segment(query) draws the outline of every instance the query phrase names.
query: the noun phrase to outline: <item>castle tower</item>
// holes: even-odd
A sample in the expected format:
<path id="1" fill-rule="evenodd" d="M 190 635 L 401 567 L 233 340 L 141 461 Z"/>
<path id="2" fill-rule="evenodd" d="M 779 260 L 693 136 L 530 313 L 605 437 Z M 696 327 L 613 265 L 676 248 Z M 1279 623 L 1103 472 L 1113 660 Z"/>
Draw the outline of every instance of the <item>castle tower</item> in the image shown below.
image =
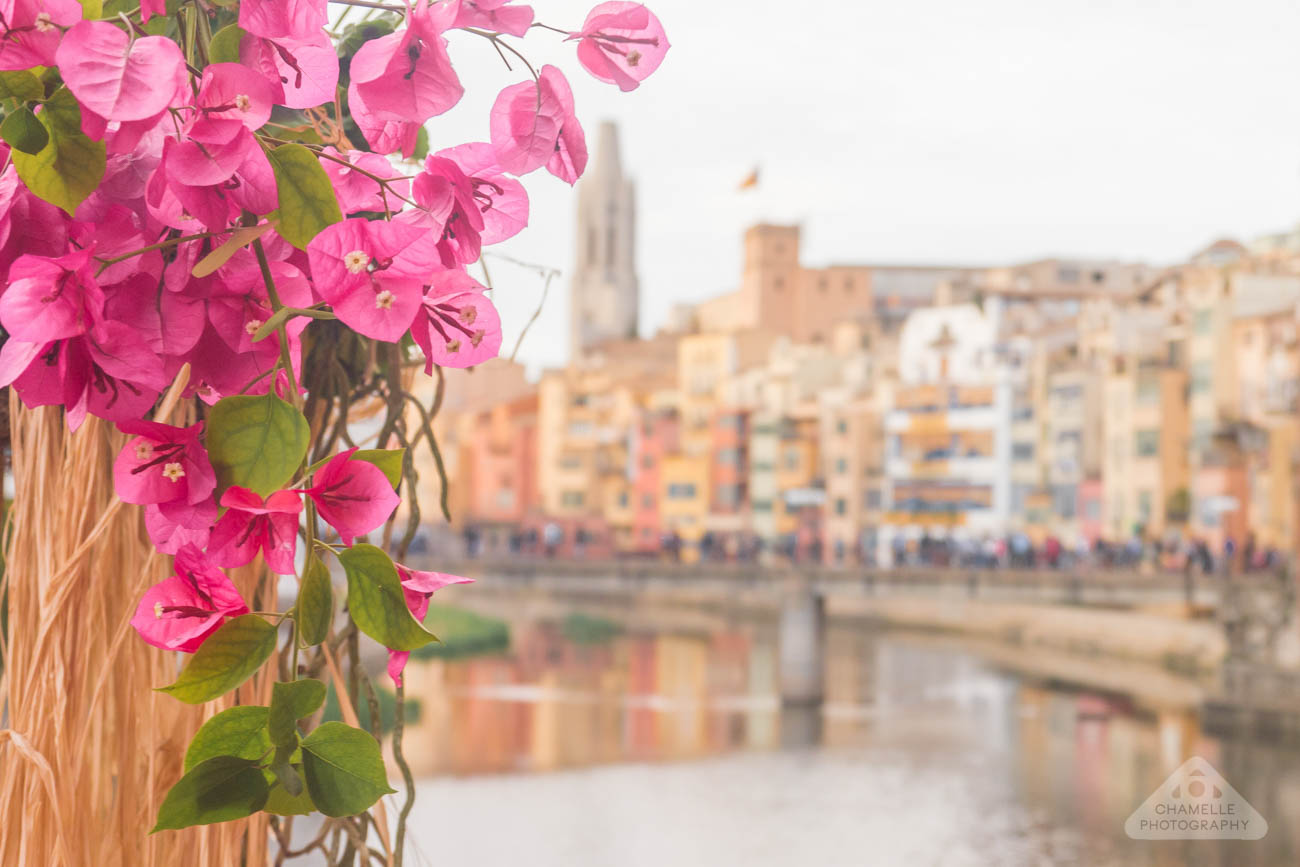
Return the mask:
<path id="1" fill-rule="evenodd" d="M 639 288 L 635 264 L 635 190 L 633 182 L 624 176 L 619 154 L 617 127 L 611 122 L 603 122 L 599 130 L 594 162 L 578 184 L 578 203 L 576 256 L 570 290 L 571 360 L 578 360 L 592 345 L 608 339 L 636 336 L 638 322 Z"/>

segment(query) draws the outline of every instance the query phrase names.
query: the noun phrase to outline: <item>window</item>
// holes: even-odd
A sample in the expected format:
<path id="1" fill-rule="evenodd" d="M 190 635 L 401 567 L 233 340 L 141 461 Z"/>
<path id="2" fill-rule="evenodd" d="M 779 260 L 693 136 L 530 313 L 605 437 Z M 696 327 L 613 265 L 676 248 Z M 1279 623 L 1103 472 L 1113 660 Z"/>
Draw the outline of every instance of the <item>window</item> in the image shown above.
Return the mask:
<path id="1" fill-rule="evenodd" d="M 1197 310 L 1194 315 L 1194 333 L 1200 335 L 1207 335 L 1213 332 L 1213 311 L 1209 308 Z"/>
<path id="2" fill-rule="evenodd" d="M 837 515 L 842 516 L 847 513 L 847 502 L 845 498 L 837 498 L 835 501 L 835 511 Z"/>
<path id="3" fill-rule="evenodd" d="M 653 469 L 655 463 L 653 455 L 647 455 L 642 456 L 641 465 L 642 469 L 648 470 Z"/>
<path id="4" fill-rule="evenodd" d="M 1154 375 L 1139 375 L 1136 392 L 1136 400 L 1138 404 L 1150 405 L 1160 402 L 1160 382 L 1158 377 Z"/>
<path id="5" fill-rule="evenodd" d="M 838 474 L 843 474 L 848 472 L 848 461 L 844 458 L 838 458 L 835 463 L 835 469 Z"/>
<path id="6" fill-rule="evenodd" d="M 792 448 L 785 451 L 784 462 L 785 469 L 793 471 L 798 469 L 800 465 L 800 451 L 796 448 Z"/>
<path id="7" fill-rule="evenodd" d="M 1058 280 L 1062 283 L 1074 283 L 1078 282 L 1080 275 L 1078 268 L 1074 267 L 1060 267 L 1058 270 Z"/>
<path id="8" fill-rule="evenodd" d="M 625 491 L 619 492 L 618 501 L 619 508 L 625 509 L 628 507 L 629 501 L 629 494 Z"/>
<path id="9" fill-rule="evenodd" d="M 1034 459 L 1035 449 L 1034 443 L 1030 442 L 1014 442 L 1012 445 L 1012 459 L 1015 461 L 1031 461 Z"/>
<path id="10" fill-rule="evenodd" d="M 649 494 L 642 495 L 641 504 L 643 509 L 650 509 L 654 508 L 655 502 L 654 497 Z"/>
<path id="11" fill-rule="evenodd" d="M 585 494 L 581 491 L 566 491 L 562 493 L 561 501 L 563 506 L 571 508 L 583 507 L 585 500 Z"/>
<path id="12" fill-rule="evenodd" d="M 714 495 L 715 503 L 720 507 L 728 509 L 734 509 L 739 505 L 740 495 L 739 487 L 735 485 L 718 485 L 715 489 Z"/>
<path id="13" fill-rule="evenodd" d="M 582 465 L 582 459 L 580 455 L 566 455 L 561 458 L 560 464 L 563 469 L 579 469 Z"/>
<path id="14" fill-rule="evenodd" d="M 755 500 L 752 505 L 753 510 L 754 512 L 767 513 L 772 511 L 773 505 L 771 500 Z"/>
<path id="15" fill-rule="evenodd" d="M 844 419 L 839 419 L 836 424 L 836 430 L 839 435 L 846 435 L 848 432 L 848 422 Z"/>
<path id="16" fill-rule="evenodd" d="M 1137 456 L 1142 457 L 1152 457 L 1159 453 L 1159 429 L 1138 430 L 1135 435 L 1135 451 Z"/>
<path id="17" fill-rule="evenodd" d="M 696 495 L 696 486 L 692 483 L 673 483 L 668 486 L 668 497 L 671 499 L 693 499 Z"/>
<path id="18" fill-rule="evenodd" d="M 1138 519 L 1144 522 L 1150 519 L 1152 510 L 1152 495 L 1150 491 L 1140 491 L 1138 499 Z"/>
<path id="19" fill-rule="evenodd" d="M 756 473 L 769 473 L 773 472 L 775 468 L 773 462 L 763 461 L 755 461 L 751 463 L 751 470 Z"/>
<path id="20" fill-rule="evenodd" d="M 864 505 L 865 509 L 875 510 L 881 508 L 881 492 L 877 489 L 870 489 L 865 492 Z"/>
<path id="21" fill-rule="evenodd" d="M 1212 362 L 1205 360 L 1193 363 L 1191 373 L 1191 393 L 1196 394 L 1203 394 L 1212 391 L 1213 375 Z"/>
<path id="22" fill-rule="evenodd" d="M 721 466 L 739 467 L 741 463 L 741 454 L 739 450 L 735 448 L 724 448 L 718 450 L 716 454 L 716 460 Z"/>

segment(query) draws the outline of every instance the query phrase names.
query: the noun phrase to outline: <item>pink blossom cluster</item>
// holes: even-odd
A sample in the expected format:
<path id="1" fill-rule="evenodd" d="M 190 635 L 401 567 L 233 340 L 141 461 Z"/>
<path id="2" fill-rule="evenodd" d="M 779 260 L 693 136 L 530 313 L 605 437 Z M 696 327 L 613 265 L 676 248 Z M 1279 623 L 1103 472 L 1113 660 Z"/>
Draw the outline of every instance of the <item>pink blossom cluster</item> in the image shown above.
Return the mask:
<path id="1" fill-rule="evenodd" d="M 147 33 L 127 17 L 85 21 L 79 0 L 8 0 L 0 5 L 0 71 L 54 69 L 79 107 L 81 133 L 105 147 L 103 179 L 70 212 L 35 194 L 19 175 L 9 144 L 0 144 L 0 323 L 7 336 L 0 350 L 0 385 L 11 385 L 27 406 L 62 405 L 73 430 L 90 414 L 113 421 L 131 437 L 114 465 L 120 499 L 144 506 L 147 531 L 159 550 L 175 556 L 175 574 L 146 592 L 133 623 L 148 643 L 191 652 L 227 618 L 248 610 L 222 569 L 248 564 L 260 553 L 271 571 L 292 575 L 304 496 L 344 544 L 383 525 L 399 501 L 382 470 L 344 451 L 312 474 L 309 486 L 261 496 L 238 486 L 219 492 L 200 424 L 184 429 L 143 420 L 185 364 L 190 371 L 185 394 L 211 404 L 233 394 L 298 393 L 287 372 L 301 369 L 304 316 L 294 316 L 267 337 L 262 327 L 280 307 L 325 309 L 366 338 L 395 343 L 409 334 L 432 367 L 470 367 L 498 354 L 501 322 L 486 289 L 465 271 L 483 249 L 517 234 L 528 223 L 529 201 L 519 177 L 541 168 L 572 185 L 586 168 L 587 150 L 570 85 L 554 65 L 501 91 L 490 113 L 489 140 L 435 150 L 412 175 L 397 167 L 397 157 L 411 157 L 424 122 L 455 107 L 464 91 L 448 53 L 447 31 L 464 28 L 493 40 L 522 36 L 534 26 L 532 8 L 502 0 L 407 0 L 403 27 L 362 44 L 350 61 L 345 103 L 369 150 L 313 146 L 344 216 L 297 248 L 279 234 L 280 193 L 269 152 L 283 142 L 273 112 L 340 106 L 340 59 L 327 30 L 327 0 L 241 0 L 237 60 L 193 68 L 176 40 Z M 657 18 L 637 2 L 604 2 L 593 8 L 580 30 L 566 33 L 582 66 L 600 80 L 630 91 L 660 65 L 669 45 Z M 398 567 L 409 607 L 421 617 L 434 589 L 462 579 Z M 142 0 L 140 22 L 166 13 L 163 0 Z M 231 247 L 215 266 L 204 267 L 222 246 Z"/>

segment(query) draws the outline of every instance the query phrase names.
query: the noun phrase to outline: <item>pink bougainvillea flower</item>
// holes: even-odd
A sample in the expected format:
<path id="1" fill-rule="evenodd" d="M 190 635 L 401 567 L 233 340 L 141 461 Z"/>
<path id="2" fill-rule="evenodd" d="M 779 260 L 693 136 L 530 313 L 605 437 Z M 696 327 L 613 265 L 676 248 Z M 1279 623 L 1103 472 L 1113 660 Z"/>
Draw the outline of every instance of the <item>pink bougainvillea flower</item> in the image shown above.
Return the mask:
<path id="1" fill-rule="evenodd" d="M 448 269 L 477 261 L 481 251 L 481 233 L 485 226 L 480 201 L 476 196 L 476 186 L 452 159 L 431 155 L 426 161 L 425 168 L 412 182 L 412 198 L 420 207 L 403 213 L 400 220 L 431 229 L 437 236 L 437 248 L 441 264 Z"/>
<path id="2" fill-rule="evenodd" d="M 362 334 L 382 341 L 395 342 L 409 329 L 421 302 L 422 288 L 437 267 L 436 253 L 428 232 L 411 223 L 352 218 L 327 226 L 309 243 L 308 252 L 312 275 L 318 289 L 343 322 Z"/>
<path id="3" fill-rule="evenodd" d="M 205 144 L 223 145 L 229 143 L 241 130 L 256 131 L 269 120 L 272 106 L 271 88 L 264 77 L 238 63 L 215 63 L 204 69 L 194 108 L 194 115 L 187 127 L 186 132 L 191 140 Z"/>
<path id="4" fill-rule="evenodd" d="M 72 26 L 81 20 L 83 12 L 79 0 L 2 0 L 0 7 L 0 70 L 20 70 L 40 66 L 56 66 L 56 53 L 63 35 L 62 29 Z"/>
<path id="5" fill-rule="evenodd" d="M 105 301 L 103 293 L 95 279 L 96 264 L 92 262 L 93 246 L 82 250 L 75 250 L 60 258 L 25 255 L 18 258 L 9 269 L 8 285 L 0 296 L 0 323 L 12 338 L 22 341 L 41 343 L 85 334 L 91 329 L 92 323 L 102 318 Z"/>
<path id="6" fill-rule="evenodd" d="M 524 187 L 518 180 L 506 174 L 498 164 L 494 150 L 489 143 L 469 143 L 439 151 L 433 156 L 449 159 L 456 163 L 467 177 L 482 215 L 483 225 L 480 239 L 483 245 L 495 244 L 514 236 L 528 224 L 529 200 Z"/>
<path id="7" fill-rule="evenodd" d="M 355 447 L 336 455 L 314 473 L 312 486 L 304 491 L 315 503 L 321 518 L 337 531 L 343 544 L 349 546 L 354 538 L 375 530 L 385 522 L 401 501 L 381 469 L 369 462 L 353 459 Z"/>
<path id="8" fill-rule="evenodd" d="M 347 161 L 347 165 L 330 159 L 321 159 L 321 166 L 331 181 L 342 211 L 347 214 L 363 211 L 381 212 L 398 209 L 403 203 L 395 196 L 408 196 L 410 183 L 406 180 L 393 178 L 396 174 L 391 162 L 380 154 L 354 150 L 341 152 L 332 147 L 326 147 L 323 153 Z M 372 176 L 388 179 L 389 187 L 394 191 L 385 198 L 382 187 Z"/>
<path id="9" fill-rule="evenodd" d="M 240 3 L 238 24 L 244 31 L 257 36 L 274 39 L 310 39 L 327 24 L 327 0 L 244 0 Z"/>
<path id="10" fill-rule="evenodd" d="M 163 514 L 157 504 L 144 505 L 144 521 L 147 533 L 151 541 L 160 552 L 167 554 L 175 554 L 182 548 L 188 545 L 201 549 L 208 545 L 211 529 L 218 516 L 218 506 L 214 500 L 208 499 L 197 505 L 191 513 L 181 516 L 181 521 L 174 521 Z"/>
<path id="11" fill-rule="evenodd" d="M 371 112 L 357 86 L 354 80 L 348 87 L 348 110 L 368 144 L 375 153 L 386 154 L 397 152 L 408 158 L 413 154 L 417 143 L 421 124 L 412 122 L 380 118 Z"/>
<path id="12" fill-rule="evenodd" d="M 350 73 L 352 88 L 362 97 L 367 113 L 376 121 L 395 121 L 419 124 L 452 108 L 463 96 L 463 88 L 450 61 L 437 19 L 425 2 L 417 2 L 411 11 L 406 28 L 364 43 L 351 60 Z"/>
<path id="13" fill-rule="evenodd" d="M 0 386 L 12 384 L 26 406 L 64 405 L 69 429 L 76 431 L 88 413 L 117 422 L 139 418 L 152 406 L 167 381 L 159 359 L 135 328 L 113 319 L 99 324 L 87 334 L 69 339 L 35 343 L 9 338 L 0 349 Z"/>
<path id="14" fill-rule="evenodd" d="M 433 278 L 411 330 L 413 338 L 423 351 L 426 359 L 426 373 L 432 373 L 433 365 L 461 368 L 474 366 L 498 354 L 502 339 L 499 315 L 491 301 L 484 293 L 484 287 L 462 270 L 446 270 Z"/>
<path id="15" fill-rule="evenodd" d="M 562 73 L 555 66 L 545 65 L 538 80 L 510 86 L 500 92 L 491 111 L 490 123 L 491 141 L 500 167 L 516 175 L 526 174 L 544 165 L 554 175 L 573 185 L 585 169 L 588 157 L 584 132 L 575 115 L 571 89 Z"/>
<path id="16" fill-rule="evenodd" d="M 195 546 L 185 546 L 177 552 L 174 562 L 174 574 L 146 591 L 131 622 L 144 641 L 162 649 L 192 653 L 229 618 L 248 613 L 249 609 L 233 584 L 226 575 L 210 563 Z"/>
<path id="17" fill-rule="evenodd" d="M 56 57 L 60 75 L 80 104 L 108 121 L 131 121 L 153 117 L 166 108 L 186 75 L 184 58 L 176 41 L 160 36 L 133 38 L 122 29 L 107 21 L 81 21 L 68 30 L 59 46 Z"/>
<path id="18" fill-rule="evenodd" d="M 150 19 L 153 15 L 166 15 L 166 0 L 142 0 L 141 5 L 141 9 L 142 21 L 147 24 Z"/>
<path id="19" fill-rule="evenodd" d="M 475 27 L 518 37 L 525 37 L 531 25 L 534 17 L 534 11 L 530 6 L 520 5 L 509 5 L 511 0 L 448 0 L 448 12 L 454 12 L 451 26 L 457 28 Z"/>
<path id="20" fill-rule="evenodd" d="M 232 486 L 221 496 L 221 505 L 228 510 L 212 529 L 208 549 L 209 555 L 217 566 L 228 567 L 242 566 L 252 561 L 259 550 L 263 552 L 267 567 L 278 574 L 293 574 L 297 532 L 302 503 L 299 492 L 286 490 L 274 492 L 264 500 L 254 492 L 238 486 Z"/>
<path id="21" fill-rule="evenodd" d="M 581 31 L 570 35 L 569 40 L 579 40 L 577 54 L 579 61 L 587 71 L 599 80 L 616 85 L 623 91 L 631 91 L 660 66 L 670 46 L 662 26 L 657 17 L 642 4 L 630 2 L 606 2 L 598 5 L 590 11 Z"/>
<path id="22" fill-rule="evenodd" d="M 242 39 L 240 45 L 240 60 L 243 65 L 258 71 L 270 85 L 273 102 L 294 109 L 310 108 L 332 101 L 339 77 L 339 60 L 327 34 L 319 29 L 313 36 L 302 39 L 268 39 L 249 34 Z"/>
<path id="23" fill-rule="evenodd" d="M 183 522 L 183 517 L 210 498 L 216 484 L 215 475 L 206 450 L 199 440 L 203 430 L 203 423 L 184 428 L 153 422 L 137 420 L 118 423 L 119 428 L 131 436 L 114 463 L 114 483 L 119 497 L 125 502 L 137 504 L 157 504 L 164 515 L 171 520 Z"/>
<path id="24" fill-rule="evenodd" d="M 402 564 L 395 563 L 405 600 L 414 618 L 422 622 L 427 614 L 431 597 L 436 591 L 453 584 L 473 583 L 473 579 L 445 573 L 413 570 Z M 402 686 L 402 673 L 409 657 L 409 652 L 389 650 L 387 671 L 397 686 Z"/>

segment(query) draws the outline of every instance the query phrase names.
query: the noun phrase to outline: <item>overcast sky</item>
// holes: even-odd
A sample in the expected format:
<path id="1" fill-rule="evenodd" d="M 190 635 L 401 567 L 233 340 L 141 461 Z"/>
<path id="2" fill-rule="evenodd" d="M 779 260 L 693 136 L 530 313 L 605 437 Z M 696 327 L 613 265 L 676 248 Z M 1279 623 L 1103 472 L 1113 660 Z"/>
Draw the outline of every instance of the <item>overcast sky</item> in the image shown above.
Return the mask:
<path id="1" fill-rule="evenodd" d="M 561 65 L 573 85 L 579 116 L 593 138 L 600 119 L 614 119 L 621 128 L 624 165 L 638 181 L 642 332 L 652 333 L 674 303 L 700 300 L 735 288 L 740 271 L 740 235 L 757 220 L 802 223 L 804 263 L 857 262 L 998 263 L 1059 254 L 1172 262 L 1222 234 L 1246 238 L 1295 225 L 1300 215 L 1300 5 L 1292 0 L 834 0 L 822 3 L 764 0 L 650 0 L 673 45 L 661 69 L 630 95 L 588 77 L 559 36 L 535 29 L 521 47 L 533 60 Z M 521 236 L 493 250 L 563 270 L 519 355 L 532 366 L 562 364 L 567 353 L 567 276 L 572 264 L 574 195 L 568 186 L 541 171 L 524 178 L 533 203 L 531 223 Z M 499 88 L 527 74 L 507 72 L 486 40 L 453 32 L 451 51 L 468 92 L 456 110 L 429 123 L 435 147 L 487 138 L 489 108 Z M 493 264 L 509 349 L 540 298 L 541 281 L 525 271 Z M 593 0 L 535 0 L 540 22 L 577 29 Z M 758 191 L 739 194 L 737 185 L 755 164 L 763 170 Z"/>

